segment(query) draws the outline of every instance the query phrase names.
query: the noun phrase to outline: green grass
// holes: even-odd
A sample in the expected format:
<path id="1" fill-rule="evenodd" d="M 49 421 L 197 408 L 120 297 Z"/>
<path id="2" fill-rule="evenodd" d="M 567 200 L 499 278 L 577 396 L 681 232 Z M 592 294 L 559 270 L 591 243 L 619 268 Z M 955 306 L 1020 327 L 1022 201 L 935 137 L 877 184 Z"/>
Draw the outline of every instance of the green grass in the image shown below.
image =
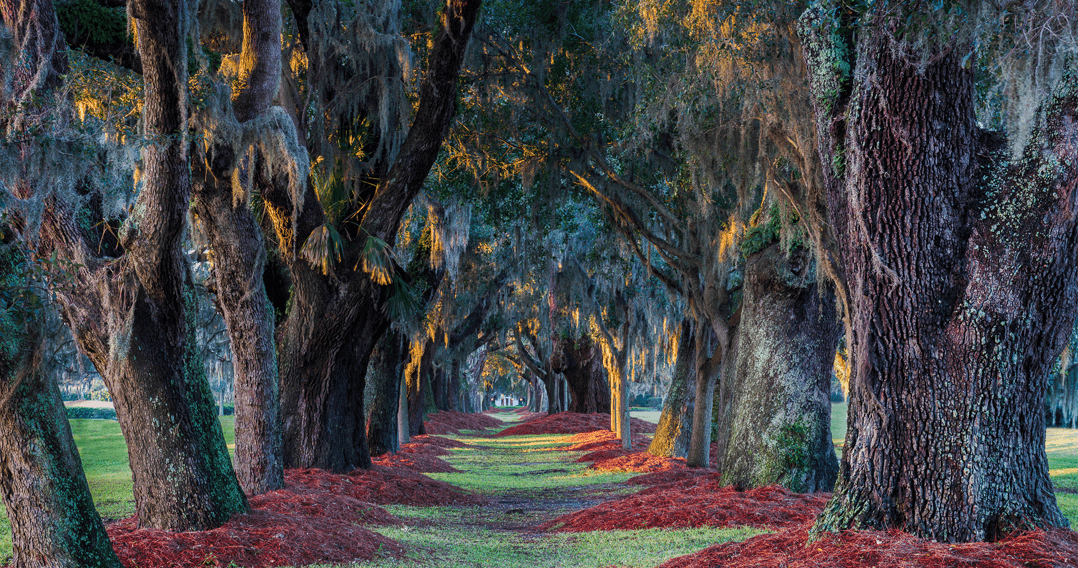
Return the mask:
<path id="1" fill-rule="evenodd" d="M 650 568 L 674 557 L 692 553 L 714 544 L 734 540 L 742 540 L 766 531 L 751 529 L 655 529 L 627 531 L 545 534 L 476 526 L 472 521 L 488 512 L 475 508 L 439 507 L 434 510 L 409 507 L 389 507 L 390 511 L 406 522 L 404 527 L 377 528 L 377 532 L 404 544 L 408 552 L 404 559 L 385 559 L 369 563 L 355 564 L 354 568 L 423 567 L 481 567 L 499 568 L 522 567 L 604 567 L 609 566 Z M 437 518 L 437 525 L 425 524 Z"/>
<path id="2" fill-rule="evenodd" d="M 588 463 L 577 463 L 566 459 L 567 454 L 578 458 L 583 452 L 550 451 L 568 445 L 566 435 L 555 436 L 515 436 L 502 438 L 472 439 L 473 447 L 455 450 L 453 455 L 443 458 L 463 473 L 433 473 L 428 476 L 485 495 L 513 492 L 536 494 L 580 486 L 621 483 L 635 474 L 588 471 Z"/>

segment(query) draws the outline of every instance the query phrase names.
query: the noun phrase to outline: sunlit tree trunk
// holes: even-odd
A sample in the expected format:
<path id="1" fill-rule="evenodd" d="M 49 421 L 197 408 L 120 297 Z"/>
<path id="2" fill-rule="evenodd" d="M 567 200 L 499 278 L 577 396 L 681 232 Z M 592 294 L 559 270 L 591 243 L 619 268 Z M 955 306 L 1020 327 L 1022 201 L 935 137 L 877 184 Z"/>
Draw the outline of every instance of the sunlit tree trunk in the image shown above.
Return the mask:
<path id="1" fill-rule="evenodd" d="M 898 50 L 899 33 L 870 9 L 859 28 L 875 32 L 857 35 L 855 46 L 842 32 L 853 27 L 833 20 L 834 13 L 821 9 L 805 13 L 801 27 L 811 74 L 822 160 L 828 169 L 827 196 L 831 224 L 839 237 L 838 257 L 844 270 L 851 382 L 848 431 L 837 490 L 815 530 L 839 530 L 851 527 L 898 528 L 946 542 L 993 539 L 1019 528 L 1068 525 L 1055 502 L 1045 451 L 1044 380 L 1070 335 L 1078 302 L 1078 236 L 1075 182 L 1078 178 L 1078 76 L 1071 65 L 1044 106 L 1024 150 L 1014 157 L 997 134 L 980 131 L 976 120 L 974 74 L 962 64 L 969 47 L 943 46 L 924 56 L 915 50 L 904 55 Z"/>
<path id="2" fill-rule="evenodd" d="M 819 290 L 812 261 L 804 249 L 785 254 L 778 243 L 746 258 L 741 318 L 729 365 L 724 365 L 717 409 L 718 468 L 724 482 L 744 489 L 778 483 L 796 492 L 832 491 L 838 468 L 830 428 L 830 397 L 831 369 L 840 330 L 835 314 L 834 295 L 828 290 Z"/>
<path id="3" fill-rule="evenodd" d="M 688 449 L 693 414 L 695 387 L 695 359 L 694 350 L 695 340 L 689 320 L 684 320 L 680 327 L 678 343 L 677 359 L 656 432 L 648 449 L 648 453 L 658 456 L 675 457 L 686 457 Z"/>

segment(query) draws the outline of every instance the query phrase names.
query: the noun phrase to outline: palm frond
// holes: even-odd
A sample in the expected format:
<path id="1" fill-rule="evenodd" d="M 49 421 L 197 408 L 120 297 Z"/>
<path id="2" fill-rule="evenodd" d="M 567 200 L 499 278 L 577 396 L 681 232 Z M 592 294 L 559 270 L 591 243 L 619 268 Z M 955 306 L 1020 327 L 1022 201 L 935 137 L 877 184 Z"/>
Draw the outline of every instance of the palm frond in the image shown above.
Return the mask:
<path id="1" fill-rule="evenodd" d="M 386 242 L 373 236 L 368 236 L 361 255 L 359 264 L 364 272 L 368 274 L 377 285 L 389 286 L 393 281 L 393 260 L 391 248 Z"/>
<path id="2" fill-rule="evenodd" d="M 390 285 L 392 292 L 385 305 L 386 314 L 393 321 L 409 321 L 418 319 L 424 312 L 419 293 L 402 278 L 395 278 Z"/>
<path id="3" fill-rule="evenodd" d="M 301 257 L 309 262 L 313 266 L 321 269 L 324 275 L 328 275 L 333 269 L 336 263 L 340 261 L 343 245 L 340 235 L 332 223 L 327 222 L 312 231 L 302 246 L 300 251 Z"/>

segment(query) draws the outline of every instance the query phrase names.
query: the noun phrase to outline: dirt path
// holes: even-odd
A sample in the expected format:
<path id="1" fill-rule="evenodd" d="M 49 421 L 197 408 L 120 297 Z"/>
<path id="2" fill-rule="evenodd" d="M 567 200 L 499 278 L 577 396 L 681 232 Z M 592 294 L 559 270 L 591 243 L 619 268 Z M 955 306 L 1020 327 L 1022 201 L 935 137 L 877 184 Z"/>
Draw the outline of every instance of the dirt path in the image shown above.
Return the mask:
<path id="1" fill-rule="evenodd" d="M 639 491 L 639 487 L 622 483 L 636 474 L 589 471 L 588 464 L 575 462 L 584 452 L 564 451 L 570 435 L 515 436 L 500 438 L 464 435 L 452 437 L 469 445 L 445 457 L 460 473 L 432 473 L 427 475 L 486 497 L 486 504 L 464 507 L 386 507 L 406 524 L 376 531 L 404 544 L 409 551 L 407 559 L 356 565 L 375 568 L 385 566 L 514 568 L 640 566 L 653 567 L 672 557 L 697 551 L 717 541 L 748 537 L 753 532 L 724 529 L 652 530 L 562 534 L 540 531 L 539 525 L 561 516 Z"/>

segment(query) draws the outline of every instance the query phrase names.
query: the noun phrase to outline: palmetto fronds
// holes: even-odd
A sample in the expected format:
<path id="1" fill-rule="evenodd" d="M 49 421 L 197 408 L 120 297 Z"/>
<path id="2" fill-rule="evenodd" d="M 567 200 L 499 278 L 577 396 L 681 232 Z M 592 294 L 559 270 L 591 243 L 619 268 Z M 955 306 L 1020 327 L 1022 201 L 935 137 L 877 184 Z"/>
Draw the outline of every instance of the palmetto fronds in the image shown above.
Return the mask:
<path id="1" fill-rule="evenodd" d="M 394 264 L 391 247 L 384 241 L 373 236 L 368 236 L 361 255 L 359 263 L 363 271 L 367 273 L 377 285 L 387 286 L 393 283 Z"/>
<path id="2" fill-rule="evenodd" d="M 330 274 L 336 263 L 341 260 L 341 253 L 343 246 L 340 235 L 332 224 L 327 222 L 312 231 L 302 246 L 300 251 L 301 257 L 316 267 L 320 267 L 324 275 Z"/>

